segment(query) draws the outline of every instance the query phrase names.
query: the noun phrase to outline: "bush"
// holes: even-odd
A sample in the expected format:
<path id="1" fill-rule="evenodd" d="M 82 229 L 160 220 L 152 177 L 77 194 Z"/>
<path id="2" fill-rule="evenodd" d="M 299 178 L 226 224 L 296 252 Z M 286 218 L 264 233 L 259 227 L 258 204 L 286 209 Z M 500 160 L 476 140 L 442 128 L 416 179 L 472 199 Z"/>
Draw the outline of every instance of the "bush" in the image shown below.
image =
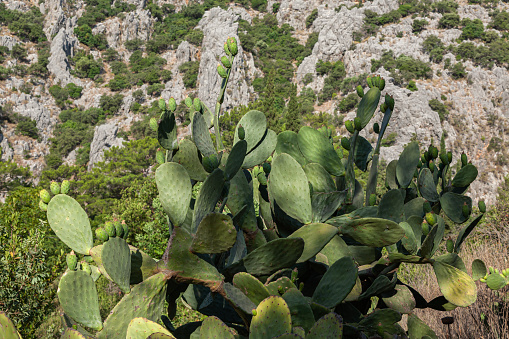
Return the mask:
<path id="1" fill-rule="evenodd" d="M 410 80 L 406 88 L 413 92 L 418 90 L 417 85 L 416 87 L 416 82 L 412 80 Z"/>
<path id="2" fill-rule="evenodd" d="M 316 7 L 311 13 L 311 14 L 307 16 L 305 23 L 306 23 L 306 28 L 310 28 L 318 16 L 318 10 Z"/>
<path id="3" fill-rule="evenodd" d="M 345 113 L 350 111 L 354 109 L 357 105 L 360 99 L 356 93 L 352 93 L 347 96 L 343 98 L 340 102 L 338 106 L 340 112 Z"/>
<path id="4" fill-rule="evenodd" d="M 128 88 L 130 88 L 129 78 L 125 75 L 115 75 L 115 77 L 108 82 L 108 87 L 113 91 L 119 91 Z"/>
<path id="5" fill-rule="evenodd" d="M 424 79 L 431 78 L 432 74 L 432 70 L 429 65 L 429 64 L 405 55 L 401 55 L 395 58 L 392 49 L 383 53 L 383 54 L 380 60 L 371 59 L 371 71 L 374 72 L 382 66 L 387 70 L 391 72 L 391 75 L 394 79 L 394 83 L 401 86 L 406 86 L 411 79 Z"/>
<path id="6" fill-rule="evenodd" d="M 144 45 L 144 42 L 142 40 L 138 39 L 133 39 L 135 40 L 128 40 L 124 42 L 124 45 L 127 50 L 131 52 L 138 50 Z"/>
<path id="7" fill-rule="evenodd" d="M 57 85 L 54 85 L 49 88 L 50 95 L 51 94 L 55 100 L 56 104 L 61 108 L 65 107 L 66 101 L 68 99 L 69 95 L 68 91 L 66 89 L 61 87 Z"/>
<path id="8" fill-rule="evenodd" d="M 460 22 L 460 18 L 458 14 L 454 13 L 445 13 L 439 21 L 439 28 L 443 28 L 447 29 L 452 28 L 456 28 L 459 26 Z"/>
<path id="9" fill-rule="evenodd" d="M 101 73 L 101 65 L 99 62 L 95 61 L 92 55 L 87 55 L 81 57 L 77 59 L 75 66 L 75 71 L 78 76 L 82 78 L 88 78 L 93 79 Z"/>
<path id="10" fill-rule="evenodd" d="M 324 86 L 319 96 L 319 102 L 320 104 L 328 100 L 332 99 L 334 93 L 339 91 L 342 82 L 346 74 L 346 69 L 345 71 L 344 65 L 342 61 L 338 61 L 330 65 L 333 66 L 329 69 L 327 78 L 325 78 L 324 82 Z"/>
<path id="11" fill-rule="evenodd" d="M 24 135 L 25 136 L 38 140 L 40 140 L 39 132 L 35 121 L 28 117 L 22 116 L 18 114 L 14 114 L 14 119 L 17 123 L 16 130 L 16 134 Z"/>
<path id="12" fill-rule="evenodd" d="M 43 30 L 43 25 L 44 17 L 38 8 L 34 6 L 30 7 L 29 11 L 24 13 L 20 11 L 6 9 L 5 3 L 0 3 L 0 23 L 7 26 L 12 33 L 16 35 L 22 40 L 28 40 L 35 43 L 42 42 L 47 40 Z"/>
<path id="13" fill-rule="evenodd" d="M 466 73 L 464 65 L 460 62 L 459 62 L 455 64 L 450 70 L 451 77 L 454 79 L 460 79 L 466 77 L 467 73 Z"/>
<path id="14" fill-rule="evenodd" d="M 434 12 L 442 13 L 443 14 L 452 13 L 456 13 L 457 9 L 460 6 L 455 1 L 447 0 L 443 1 L 439 1 L 432 4 L 431 7 Z"/>
<path id="15" fill-rule="evenodd" d="M 195 88 L 198 76 L 199 66 L 199 61 L 188 61 L 190 62 L 186 62 L 179 66 L 179 71 L 184 73 L 183 79 L 185 87 L 188 89 L 191 88 Z"/>
<path id="16" fill-rule="evenodd" d="M 433 99 L 428 102 L 430 108 L 434 111 L 438 113 L 440 120 L 441 123 L 446 120 L 447 116 L 449 115 L 449 111 L 447 110 L 447 106 L 437 99 Z"/>
<path id="17" fill-rule="evenodd" d="M 155 96 L 159 96 L 164 88 L 165 88 L 165 85 L 157 83 L 155 84 L 149 85 L 146 90 L 148 95 Z"/>
<path id="18" fill-rule="evenodd" d="M 118 93 L 110 97 L 109 95 L 103 94 L 100 99 L 99 106 L 100 104 L 101 109 L 103 109 L 106 115 L 116 114 L 120 108 L 122 104 L 124 96 Z"/>
<path id="19" fill-rule="evenodd" d="M 102 53 L 102 54 L 104 61 L 109 62 L 115 61 L 119 59 L 119 55 L 117 51 L 116 50 L 112 48 L 108 48 L 107 50 Z"/>
<path id="20" fill-rule="evenodd" d="M 100 50 L 103 50 L 107 48 L 107 42 L 105 36 L 101 34 L 97 35 L 92 34 L 92 30 L 89 25 L 85 24 L 75 28 L 74 32 L 79 41 L 87 46 L 92 48 L 96 48 Z"/>
<path id="21" fill-rule="evenodd" d="M 464 27 L 462 29 L 462 33 L 460 37 L 460 39 L 464 40 L 467 39 L 482 39 L 485 33 L 484 32 L 484 26 L 481 20 L 479 19 L 471 20 L 467 18 L 464 18 L 461 23 Z"/>
<path id="22" fill-rule="evenodd" d="M 413 21 L 412 26 L 412 31 L 413 33 L 417 33 L 422 31 L 424 30 L 426 25 L 428 25 L 428 21 L 423 19 L 421 20 L 417 19 Z"/>
<path id="23" fill-rule="evenodd" d="M 505 11 L 501 11 L 493 17 L 491 23 L 490 22 L 490 27 L 500 31 L 504 31 L 509 30 L 509 13 Z"/>

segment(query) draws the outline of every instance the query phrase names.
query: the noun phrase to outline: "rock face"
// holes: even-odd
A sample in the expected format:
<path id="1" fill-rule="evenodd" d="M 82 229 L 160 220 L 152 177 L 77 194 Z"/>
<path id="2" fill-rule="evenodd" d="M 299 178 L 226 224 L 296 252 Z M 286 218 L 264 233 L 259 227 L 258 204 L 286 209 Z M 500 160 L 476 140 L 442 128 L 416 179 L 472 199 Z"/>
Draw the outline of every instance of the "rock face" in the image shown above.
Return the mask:
<path id="1" fill-rule="evenodd" d="M 0 46 L 2 46 L 6 47 L 10 50 L 17 44 L 19 43 L 18 39 L 15 38 L 10 36 L 0 36 Z"/>
<path id="2" fill-rule="evenodd" d="M 65 14 L 64 9 L 65 0 L 48 0 L 40 5 L 40 9 L 42 13 L 46 15 L 44 26 L 44 31 L 49 41 L 60 31 L 60 29 L 65 27 L 66 22 L 67 18 Z"/>
<path id="3" fill-rule="evenodd" d="M 116 146 L 121 147 L 123 139 L 117 138 L 118 126 L 114 124 L 108 123 L 95 127 L 94 137 L 90 147 L 90 158 L 88 166 L 88 170 L 92 169 L 96 163 L 102 161 L 104 158 L 104 150 Z"/>
<path id="4" fill-rule="evenodd" d="M 70 27 L 66 28 L 61 28 L 60 30 L 53 40 L 51 44 L 50 52 L 51 54 L 47 68 L 54 75 L 57 80 L 61 82 L 61 86 L 64 86 L 72 82 L 78 85 L 81 85 L 81 81 L 70 74 L 70 67 L 68 57 L 74 55 L 76 46 L 79 43 L 72 32 Z"/>

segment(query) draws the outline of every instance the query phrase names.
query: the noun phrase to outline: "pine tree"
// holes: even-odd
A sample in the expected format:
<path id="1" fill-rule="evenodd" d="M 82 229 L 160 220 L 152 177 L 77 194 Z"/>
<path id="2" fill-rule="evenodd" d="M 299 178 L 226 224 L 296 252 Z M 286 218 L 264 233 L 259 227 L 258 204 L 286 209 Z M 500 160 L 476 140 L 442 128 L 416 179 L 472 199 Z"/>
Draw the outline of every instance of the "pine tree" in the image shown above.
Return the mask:
<path id="1" fill-rule="evenodd" d="M 296 85 L 292 85 L 292 88 L 289 102 L 287 106 L 287 110 L 284 119 L 285 129 L 293 131 L 297 133 L 301 126 L 300 107 L 301 106 L 297 98 L 297 89 Z"/>

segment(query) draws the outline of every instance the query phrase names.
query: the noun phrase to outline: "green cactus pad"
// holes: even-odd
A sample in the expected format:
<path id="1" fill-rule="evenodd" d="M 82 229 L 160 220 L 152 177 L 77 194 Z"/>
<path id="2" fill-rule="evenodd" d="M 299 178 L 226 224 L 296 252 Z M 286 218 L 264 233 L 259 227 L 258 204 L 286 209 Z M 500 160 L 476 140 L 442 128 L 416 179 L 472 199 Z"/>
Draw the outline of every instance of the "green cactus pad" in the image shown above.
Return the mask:
<path id="1" fill-rule="evenodd" d="M 273 160 L 268 188 L 271 206 L 274 210 L 274 203 L 276 203 L 285 213 L 301 222 L 305 224 L 311 222 L 312 218 L 312 209 L 309 185 L 307 177 L 303 169 L 295 159 L 286 153 L 282 153 Z"/>
<path id="2" fill-rule="evenodd" d="M 421 249 L 421 256 L 431 258 L 438 249 L 443 239 L 445 231 L 445 222 L 440 216 L 436 216 L 437 222 L 423 242 Z"/>
<path id="3" fill-rule="evenodd" d="M 422 218 L 424 216 L 423 209 L 423 204 L 424 204 L 426 200 L 425 199 L 420 197 L 417 197 L 413 199 L 404 204 L 404 214 L 407 221 L 410 217 L 415 216 Z"/>
<path id="4" fill-rule="evenodd" d="M 303 339 L 305 338 L 301 335 L 296 333 L 286 333 L 272 338 L 275 339 Z M 295 330 L 295 326 L 292 330 L 292 331 Z"/>
<path id="5" fill-rule="evenodd" d="M 361 128 L 364 128 L 369 122 L 373 116 L 375 112 L 379 102 L 381 94 L 379 87 L 372 87 L 365 93 L 360 102 L 358 107 L 356 116 L 360 119 Z"/>
<path id="6" fill-rule="evenodd" d="M 401 154 L 396 167 L 396 174 L 397 180 L 400 186 L 404 188 L 408 187 L 414 176 L 414 173 L 418 163 L 420 155 L 418 142 L 416 141 L 410 143 L 406 146 Z"/>
<path id="7" fill-rule="evenodd" d="M 103 245 L 99 245 L 94 247 L 90 250 L 90 254 L 94 260 L 101 274 L 103 275 L 109 280 L 113 282 L 112 278 L 109 275 L 106 271 L 103 265 L 102 258 L 102 253 Z"/>
<path id="8" fill-rule="evenodd" d="M 402 222 L 398 224 L 405 232 L 405 234 L 401 240 L 403 247 L 411 254 L 416 254 L 416 253 L 418 249 L 417 241 L 415 237 L 415 233 L 413 231 L 412 227 L 406 222 Z"/>
<path id="9" fill-rule="evenodd" d="M 209 156 L 216 153 L 210 133 L 205 119 L 201 113 L 196 112 L 193 117 L 191 125 L 192 125 L 192 138 L 198 149 L 202 154 L 204 156 Z"/>
<path id="10" fill-rule="evenodd" d="M 361 218 L 359 219 L 355 219 L 346 224 L 340 225 L 339 229 L 339 233 L 350 237 L 364 245 L 375 247 L 381 247 L 391 245 L 399 241 L 405 235 L 405 231 L 396 223 L 389 220 L 377 218 Z"/>
<path id="11" fill-rule="evenodd" d="M 335 262 L 326 272 L 320 281 L 313 294 L 312 301 L 328 308 L 332 308 L 341 303 L 355 286 L 358 272 L 357 267 L 351 257 L 343 257 Z"/>
<path id="12" fill-rule="evenodd" d="M 241 290 L 229 283 L 225 283 L 223 286 L 226 295 L 226 299 L 238 310 L 242 311 L 245 316 L 251 315 L 257 306 L 257 305 L 250 300 Z"/>
<path id="13" fill-rule="evenodd" d="M 414 314 L 410 314 L 408 317 L 407 324 L 408 330 L 408 334 L 411 339 L 418 338 L 422 338 L 425 336 L 427 336 L 434 339 L 438 339 L 437 335 L 432 331 L 430 327 L 421 320 Z"/>
<path id="14" fill-rule="evenodd" d="M 390 308 L 398 312 L 405 314 L 410 314 L 416 306 L 416 302 L 414 297 L 412 293 L 408 287 L 404 285 L 396 285 L 392 291 L 389 291 L 382 294 L 381 297 L 385 304 Z"/>
<path id="15" fill-rule="evenodd" d="M 250 339 L 265 339 L 287 333 L 291 333 L 292 325 L 290 311 L 286 302 L 282 297 L 276 296 L 270 296 L 261 302 L 256 309 L 256 315 L 253 316 L 250 326 Z"/>
<path id="16" fill-rule="evenodd" d="M 478 259 L 475 259 L 472 263 L 472 277 L 474 281 L 476 281 L 484 277 L 487 273 L 487 269 L 485 264 L 482 260 Z"/>
<path id="17" fill-rule="evenodd" d="M 157 273 L 157 264 L 155 260 L 148 255 L 142 251 L 132 246 L 129 246 L 131 254 L 131 271 L 130 284 L 137 284 L 147 279 L 151 276 Z"/>
<path id="18" fill-rule="evenodd" d="M 157 168 L 155 176 L 161 203 L 164 209 L 174 226 L 181 226 L 184 222 L 188 211 L 192 193 L 192 189 L 191 180 L 186 170 L 182 165 L 175 163 L 165 163 Z"/>
<path id="19" fill-rule="evenodd" d="M 232 339 L 236 338 L 234 330 L 230 328 L 223 322 L 218 318 L 214 316 L 206 318 L 203 322 L 200 329 L 200 339 L 218 338 L 225 339 Z"/>
<path id="20" fill-rule="evenodd" d="M 233 146 L 229 155 L 225 166 L 224 173 L 226 180 L 229 180 L 234 177 L 241 167 L 243 163 L 246 156 L 247 148 L 247 142 L 244 140 L 240 140 Z"/>
<path id="21" fill-rule="evenodd" d="M 391 189 L 398 189 L 399 187 L 396 176 L 396 171 L 398 160 L 393 160 L 387 165 L 386 170 L 386 176 L 385 185 Z"/>
<path id="22" fill-rule="evenodd" d="M 486 282 L 487 286 L 492 290 L 498 290 L 506 286 L 507 282 L 506 278 L 505 278 L 501 275 L 497 273 L 493 273 L 495 274 L 491 274 L 487 277 Z"/>
<path id="23" fill-rule="evenodd" d="M 200 189 L 198 196 L 196 200 L 194 208 L 194 212 L 192 222 L 192 231 L 195 232 L 203 218 L 214 211 L 217 203 L 221 196 L 225 182 L 223 172 L 219 169 L 215 169 L 207 178 L 204 182 Z"/>
<path id="24" fill-rule="evenodd" d="M 0 310 L 0 334 L 2 334 L 2 339 L 21 339 L 21 337 L 12 321 L 7 317 L 6 313 Z"/>
<path id="25" fill-rule="evenodd" d="M 248 169 L 260 164 L 269 158 L 273 152 L 276 146 L 277 140 L 277 134 L 273 130 L 267 129 L 267 131 L 260 143 L 246 155 L 242 166 L 244 169 Z"/>
<path id="26" fill-rule="evenodd" d="M 437 191 L 435 182 L 433 178 L 433 174 L 431 172 L 428 168 L 423 168 L 420 173 L 418 180 L 418 185 L 419 191 L 422 197 L 430 202 L 436 202 L 440 199 Z"/>
<path id="27" fill-rule="evenodd" d="M 365 292 L 360 295 L 359 299 L 366 299 L 376 295 L 378 295 L 384 292 L 393 290 L 395 286 L 397 281 L 395 276 L 391 281 L 386 275 L 379 275 L 366 290 Z"/>
<path id="28" fill-rule="evenodd" d="M 343 321 L 340 315 L 332 312 L 320 318 L 313 326 L 309 332 L 306 336 L 306 339 L 335 339 L 343 337 Z"/>
<path id="29" fill-rule="evenodd" d="M 132 319 L 128 326 L 127 330 L 126 339 L 145 339 L 149 336 L 155 333 L 161 333 L 166 334 L 170 338 L 174 338 L 168 330 L 164 327 L 155 322 L 149 320 L 141 317 L 136 318 Z"/>
<path id="30" fill-rule="evenodd" d="M 452 304 L 462 307 L 466 307 L 474 303 L 476 299 L 476 286 L 473 280 L 464 272 L 450 265 L 436 260 L 433 264 L 433 268 L 441 291 L 445 298 Z"/>
<path id="31" fill-rule="evenodd" d="M 240 140 L 238 136 L 238 129 L 240 125 L 244 128 L 245 132 L 245 139 L 244 139 L 247 143 L 247 152 L 250 152 L 261 141 L 267 130 L 267 123 L 265 114 L 259 111 L 255 110 L 251 110 L 242 117 L 237 125 L 235 132 L 234 139 L 234 144 Z"/>
<path id="32" fill-rule="evenodd" d="M 313 192 L 311 196 L 312 204 L 312 222 L 323 222 L 329 219 L 342 205 L 345 201 L 348 193 L 348 191 L 344 191 L 326 192 Z"/>
<path id="33" fill-rule="evenodd" d="M 320 252 L 326 256 L 329 266 L 333 264 L 338 260 L 343 257 L 351 257 L 352 255 L 347 244 L 345 242 L 339 235 L 334 236 Z"/>
<path id="34" fill-rule="evenodd" d="M 172 150 L 176 147 L 177 141 L 177 129 L 175 117 L 173 113 L 166 112 L 164 113 L 157 130 L 159 144 L 166 150 Z"/>
<path id="35" fill-rule="evenodd" d="M 302 227 L 290 235 L 288 238 L 302 238 L 304 241 L 304 248 L 303 252 L 301 256 L 297 261 L 297 263 L 301 263 L 306 261 L 310 259 L 323 249 L 326 244 L 338 233 L 338 228 L 334 226 L 328 224 L 318 223 L 309 224 Z"/>
<path id="36" fill-rule="evenodd" d="M 174 337 L 170 335 L 168 335 L 164 333 L 154 333 L 152 334 L 145 339 L 174 339 Z M 199 338 L 196 334 L 196 336 L 189 337 L 193 339 L 197 339 Z"/>
<path id="37" fill-rule="evenodd" d="M 97 334 L 97 339 L 118 338 L 123 338 L 126 336 L 128 327 L 132 319 L 139 317 L 145 318 L 152 321 L 158 321 L 161 315 L 165 299 L 167 285 L 166 278 L 164 273 L 159 273 L 140 283 L 134 286 L 129 294 L 124 295 L 122 299 L 113 309 L 105 321 L 103 330 Z"/>
<path id="38" fill-rule="evenodd" d="M 391 220 L 398 223 L 404 220 L 404 196 L 400 190 L 391 190 L 385 193 L 380 201 L 378 208 L 378 218 L 386 219 Z"/>
<path id="39" fill-rule="evenodd" d="M 86 337 L 77 330 L 71 328 L 67 328 L 64 332 L 61 337 L 61 339 L 85 339 L 88 337 Z M 8 339 L 9 339 L 9 337 L 5 338 Z"/>
<path id="40" fill-rule="evenodd" d="M 470 185 L 476 178 L 478 174 L 478 170 L 475 166 L 471 164 L 467 164 L 467 165 L 460 169 L 456 174 L 453 180 L 452 181 L 452 186 L 457 187 L 466 187 Z"/>
<path id="41" fill-rule="evenodd" d="M 203 181 L 207 178 L 208 174 L 203 167 L 199 159 L 198 152 L 195 144 L 191 140 L 187 139 L 182 139 L 179 145 L 179 149 L 177 153 L 173 156 L 173 162 L 179 163 L 185 168 L 191 179 L 198 181 Z"/>
<path id="42" fill-rule="evenodd" d="M 329 139 L 320 132 L 310 127 L 304 126 L 299 130 L 298 137 L 298 142 L 299 148 L 302 153 L 309 162 L 319 163 L 321 165 L 332 175 L 337 176 L 341 176 L 346 172 L 342 162 Z"/>
<path id="43" fill-rule="evenodd" d="M 93 265 L 89 265 L 91 270 L 91 277 L 93 278 L 94 282 L 101 276 L 101 273 L 97 266 Z"/>
<path id="44" fill-rule="evenodd" d="M 310 330 L 314 323 L 315 322 L 313 313 L 311 308 L 307 300 L 299 290 L 295 288 L 291 288 L 283 294 L 282 298 L 286 301 L 291 313 L 292 327 L 302 327 L 306 332 Z"/>
<path id="45" fill-rule="evenodd" d="M 277 138 L 277 142 L 275 152 L 278 155 L 282 153 L 286 153 L 292 156 L 302 166 L 306 165 L 308 162 L 300 150 L 298 144 L 298 136 L 296 132 L 292 131 L 285 131 L 278 134 Z"/>
<path id="46" fill-rule="evenodd" d="M 266 287 L 256 278 L 248 273 L 242 272 L 238 272 L 233 278 L 233 285 L 243 292 L 255 305 L 258 305 L 261 301 L 270 296 L 270 295 Z"/>
<path id="47" fill-rule="evenodd" d="M 93 237 L 89 219 L 86 213 L 77 201 L 66 195 L 60 194 L 52 198 L 48 206 L 47 216 L 50 226 L 57 236 L 68 246 L 77 253 L 88 255 L 90 250 L 93 246 Z"/>
<path id="48" fill-rule="evenodd" d="M 451 192 L 447 192 L 441 196 L 440 201 L 442 208 L 447 216 L 453 221 L 460 224 L 468 220 L 469 216 L 465 216 L 462 210 L 464 205 L 468 207 L 471 212 L 472 206 L 472 199 L 467 196 Z"/>
<path id="49" fill-rule="evenodd" d="M 237 234 L 231 218 L 227 215 L 216 213 L 210 213 L 202 219 L 194 236 L 190 249 L 191 252 L 198 253 L 220 253 L 229 250 L 235 243 Z"/>
<path id="50" fill-rule="evenodd" d="M 297 288 L 295 284 L 291 281 L 291 279 L 286 276 L 282 276 L 270 282 L 267 282 L 265 286 L 270 294 L 271 295 L 278 295 L 276 296 L 282 295 L 292 288 L 296 289 Z"/>
<path id="51" fill-rule="evenodd" d="M 335 183 L 330 174 L 326 171 L 324 167 L 317 163 L 310 163 L 303 167 L 306 175 L 313 188 L 313 192 L 331 192 L 336 191 L 336 187 Z"/>
<path id="52" fill-rule="evenodd" d="M 471 223 L 463 228 L 459 233 L 455 243 L 454 252 L 458 253 L 460 249 L 462 244 L 464 241 L 472 231 L 478 224 L 482 218 L 483 217 L 482 213 L 481 215 L 477 216 Z"/>
<path id="53" fill-rule="evenodd" d="M 354 161 L 357 167 L 362 171 L 366 171 L 368 166 L 368 162 L 370 161 L 370 155 L 372 155 L 373 148 L 370 142 L 364 138 L 358 135 L 357 142 L 357 146 L 355 150 Z"/>
<path id="54" fill-rule="evenodd" d="M 369 333 L 384 333 L 382 332 L 395 333 L 397 330 L 396 323 L 401 320 L 401 314 L 391 309 L 380 309 L 382 310 L 377 310 L 367 316 L 358 323 L 358 328 Z"/>
<path id="55" fill-rule="evenodd" d="M 101 256 L 104 268 L 113 281 L 115 282 L 124 293 L 130 293 L 131 255 L 129 247 L 125 240 L 119 237 L 115 237 L 110 239 L 104 243 Z"/>
<path id="56" fill-rule="evenodd" d="M 98 295 L 94 281 L 90 275 L 82 271 L 66 271 L 60 280 L 57 293 L 61 306 L 66 314 L 78 323 L 96 330 L 102 329 L 102 324 L 99 309 Z"/>

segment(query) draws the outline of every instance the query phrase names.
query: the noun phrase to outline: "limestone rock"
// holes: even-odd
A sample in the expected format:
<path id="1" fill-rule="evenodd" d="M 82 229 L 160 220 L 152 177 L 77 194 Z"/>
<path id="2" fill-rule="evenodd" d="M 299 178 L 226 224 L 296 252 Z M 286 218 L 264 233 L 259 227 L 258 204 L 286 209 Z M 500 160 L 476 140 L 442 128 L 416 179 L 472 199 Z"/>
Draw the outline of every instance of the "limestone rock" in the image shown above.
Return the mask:
<path id="1" fill-rule="evenodd" d="M 49 62 L 47 67 L 50 72 L 55 76 L 56 80 L 61 82 L 61 86 L 64 86 L 71 82 L 75 83 L 77 85 L 81 85 L 81 81 L 70 74 L 70 67 L 68 57 L 73 56 L 78 42 L 73 33 L 68 29 L 61 28 L 56 36 L 51 43 Z"/>
<path id="2" fill-rule="evenodd" d="M 104 151 L 114 146 L 121 147 L 123 139 L 117 138 L 118 126 L 110 123 L 108 123 L 95 127 L 94 137 L 90 147 L 90 153 L 88 166 L 88 170 L 91 170 L 97 162 L 103 161 L 104 157 Z"/>
<path id="3" fill-rule="evenodd" d="M 10 51 L 17 43 L 18 45 L 19 41 L 17 38 L 9 36 L 0 36 L 0 46 L 2 46 L 7 47 Z"/>

